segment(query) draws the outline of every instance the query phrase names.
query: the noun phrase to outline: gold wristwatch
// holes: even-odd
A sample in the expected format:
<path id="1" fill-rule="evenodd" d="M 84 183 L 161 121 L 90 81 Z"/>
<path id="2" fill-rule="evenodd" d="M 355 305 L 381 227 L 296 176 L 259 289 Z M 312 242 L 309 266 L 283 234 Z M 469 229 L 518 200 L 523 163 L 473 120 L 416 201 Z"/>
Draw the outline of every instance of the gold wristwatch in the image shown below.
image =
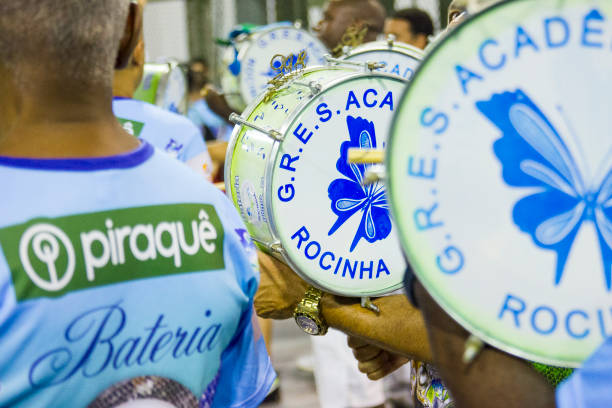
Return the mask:
<path id="1" fill-rule="evenodd" d="M 321 313 L 320 307 L 320 303 L 323 292 L 320 290 L 313 287 L 310 287 L 306 292 L 303 299 L 299 302 L 294 311 L 294 317 L 297 324 L 305 333 L 312 335 L 325 335 L 328 329 L 328 327 Z"/>

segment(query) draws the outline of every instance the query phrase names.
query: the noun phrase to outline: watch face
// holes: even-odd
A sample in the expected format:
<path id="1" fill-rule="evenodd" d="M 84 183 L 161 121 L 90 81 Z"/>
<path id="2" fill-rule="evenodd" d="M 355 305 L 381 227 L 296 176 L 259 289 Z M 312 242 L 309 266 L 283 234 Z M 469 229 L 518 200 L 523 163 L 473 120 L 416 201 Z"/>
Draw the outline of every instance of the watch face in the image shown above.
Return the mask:
<path id="1" fill-rule="evenodd" d="M 300 328 L 308 334 L 313 335 L 318 335 L 320 331 L 320 330 L 318 326 L 314 320 L 306 316 L 300 315 L 299 315 L 295 317 L 296 321 L 296 322 Z"/>

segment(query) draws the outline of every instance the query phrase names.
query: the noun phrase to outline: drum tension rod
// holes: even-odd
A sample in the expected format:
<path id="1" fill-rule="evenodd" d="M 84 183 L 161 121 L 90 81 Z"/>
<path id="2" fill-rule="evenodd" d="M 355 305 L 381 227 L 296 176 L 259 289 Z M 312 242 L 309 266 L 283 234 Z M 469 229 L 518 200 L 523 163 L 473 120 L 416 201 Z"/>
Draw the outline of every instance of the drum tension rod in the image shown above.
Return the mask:
<path id="1" fill-rule="evenodd" d="M 361 300 L 361 307 L 372 311 L 378 315 L 379 313 L 380 315 L 380 310 L 372 301 L 370 297 L 362 297 Z"/>
<path id="2" fill-rule="evenodd" d="M 316 95 L 321 92 L 322 88 L 322 87 L 319 83 L 315 81 L 311 81 L 307 83 L 302 82 L 298 81 L 295 81 L 291 84 L 307 87 L 310 89 L 312 95 Z"/>
<path id="3" fill-rule="evenodd" d="M 388 47 L 392 48 L 394 45 L 395 40 L 396 42 L 396 36 L 392 34 L 389 34 L 386 39 Z"/>
<path id="4" fill-rule="evenodd" d="M 233 123 L 237 125 L 243 125 L 258 131 L 267 135 L 273 139 L 277 141 L 283 141 L 284 137 L 281 133 L 275 130 L 271 129 L 266 129 L 250 122 L 249 122 L 236 113 L 232 113 L 229 117 L 229 120 Z"/>
<path id="5" fill-rule="evenodd" d="M 348 65 L 361 67 L 371 71 L 377 69 L 386 67 L 387 64 L 383 62 L 376 62 L 372 61 L 362 62 L 352 61 L 334 58 L 329 55 L 325 55 L 324 57 L 329 64 L 333 63 L 340 65 Z"/>

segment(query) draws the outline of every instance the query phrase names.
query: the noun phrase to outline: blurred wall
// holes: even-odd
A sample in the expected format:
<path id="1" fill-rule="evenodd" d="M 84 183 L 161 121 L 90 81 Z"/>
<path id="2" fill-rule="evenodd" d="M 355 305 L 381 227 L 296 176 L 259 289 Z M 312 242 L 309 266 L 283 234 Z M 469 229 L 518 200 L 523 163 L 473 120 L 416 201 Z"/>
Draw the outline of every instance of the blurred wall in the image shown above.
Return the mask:
<path id="1" fill-rule="evenodd" d="M 314 26 L 322 16 L 322 11 L 327 0 L 149 0 L 144 12 L 145 22 L 144 30 L 147 58 L 151 61 L 166 57 L 186 61 L 193 57 L 203 57 L 208 60 L 213 73 L 219 74 L 221 70 L 221 58 L 224 48 L 215 44 L 215 38 L 225 38 L 234 26 L 239 23 L 267 24 L 277 21 L 290 21 L 301 20 L 305 29 Z M 380 0 L 389 13 L 401 8 L 410 7 L 419 7 L 429 12 L 433 19 L 437 29 L 444 28 L 446 20 L 446 10 L 451 0 Z"/>
<path id="2" fill-rule="evenodd" d="M 163 1 L 149 1 L 144 10 L 144 30 L 145 50 L 147 61 L 157 61 L 164 58 L 172 58 L 181 61 L 188 59 L 190 54 L 188 44 L 187 15 L 186 4 L 184 0 L 167 0 Z"/>

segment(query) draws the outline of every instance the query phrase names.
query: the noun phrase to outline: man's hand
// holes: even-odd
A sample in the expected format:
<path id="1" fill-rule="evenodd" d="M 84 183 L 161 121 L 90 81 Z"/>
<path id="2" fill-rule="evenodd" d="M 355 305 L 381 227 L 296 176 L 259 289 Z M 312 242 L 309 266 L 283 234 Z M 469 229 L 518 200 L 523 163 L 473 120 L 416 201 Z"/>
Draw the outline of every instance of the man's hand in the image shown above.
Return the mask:
<path id="1" fill-rule="evenodd" d="M 353 349 L 353 353 L 358 362 L 358 367 L 361 372 L 367 375 L 370 380 L 379 380 L 395 371 L 411 360 L 407 358 L 390 352 L 354 337 L 348 337 L 348 345 Z"/>
<path id="2" fill-rule="evenodd" d="M 297 304 L 303 297 L 308 287 L 307 283 L 302 280 L 289 266 L 273 257 L 258 250 L 259 258 L 259 263 L 261 276 L 260 285 L 255 297 L 254 303 L 257 314 L 261 317 L 275 319 L 285 319 L 292 318 L 294 310 Z"/>

